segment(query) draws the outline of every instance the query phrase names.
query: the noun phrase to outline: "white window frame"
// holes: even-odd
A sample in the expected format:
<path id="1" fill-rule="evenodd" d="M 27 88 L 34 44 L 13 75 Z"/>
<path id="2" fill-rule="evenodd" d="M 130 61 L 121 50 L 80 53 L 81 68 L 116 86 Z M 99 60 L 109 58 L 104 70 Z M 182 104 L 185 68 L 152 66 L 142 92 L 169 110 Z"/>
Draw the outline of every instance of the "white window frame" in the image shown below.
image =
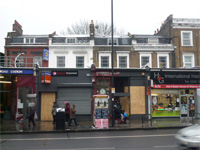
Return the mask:
<path id="1" fill-rule="evenodd" d="M 75 62 L 76 68 L 85 68 L 85 62 L 86 64 L 85 60 L 85 56 L 81 55 L 76 55 L 76 59 L 75 57 L 76 61 L 76 64 Z M 83 61 L 84 65 L 83 63 L 83 67 L 77 67 L 77 57 L 83 57 L 84 60 Z"/>
<path id="2" fill-rule="evenodd" d="M 141 58 L 144 57 L 149 57 L 149 67 L 152 68 L 152 54 L 150 53 L 140 53 L 140 63 L 140 68 L 142 68 L 142 64 L 141 66 L 142 63 L 141 61 L 142 59 Z"/>
<path id="3" fill-rule="evenodd" d="M 169 53 L 157 53 L 157 68 L 160 68 L 160 63 L 159 58 L 162 57 L 166 57 L 167 68 L 169 68 Z"/>
<path id="4" fill-rule="evenodd" d="M 38 62 L 39 66 L 41 67 L 42 66 L 42 56 L 33 56 L 33 64 L 36 64 Z M 34 59 L 36 59 L 35 61 Z M 38 60 L 36 61 L 36 60 Z"/>
<path id="5" fill-rule="evenodd" d="M 112 39 L 110 38 L 108 39 L 107 40 L 107 45 L 111 45 L 112 45 Z M 118 46 L 118 39 L 117 38 L 113 38 L 113 43 L 115 43 L 116 40 L 116 46 L 117 44 Z M 115 44 L 113 44 L 114 46 Z M 110 43 L 111 44 L 109 44 L 109 43 Z"/>
<path id="6" fill-rule="evenodd" d="M 99 68 L 101 68 L 101 58 L 102 56 L 106 56 L 109 57 L 109 68 L 111 68 L 111 52 L 106 52 L 106 51 L 102 53 L 99 53 Z"/>
<path id="7" fill-rule="evenodd" d="M 118 51 L 116 52 L 117 54 L 117 68 L 119 68 L 119 57 L 122 56 L 126 56 L 127 58 L 127 68 L 129 68 L 129 53 L 131 52 L 127 51 Z"/>
<path id="8" fill-rule="evenodd" d="M 76 38 L 66 38 L 66 43 L 69 44 L 73 44 L 77 43 L 77 42 Z M 75 40 L 74 41 L 74 43 L 70 42 L 67 41 L 71 39 Z"/>
<path id="9" fill-rule="evenodd" d="M 191 66 L 192 64 L 191 68 L 195 66 L 194 54 L 192 53 L 183 53 L 183 67 L 185 67 L 186 69 L 185 62 L 185 57 L 187 56 L 192 57 L 192 59 Z M 188 67 L 187 66 L 187 68 L 188 68 Z"/>
<path id="10" fill-rule="evenodd" d="M 193 32 L 191 31 L 181 31 L 181 46 L 193 46 Z M 190 33 L 190 45 L 184 45 L 183 38 L 183 34 L 185 33 Z"/>
<path id="11" fill-rule="evenodd" d="M 24 38 L 24 43 L 27 44 L 34 44 L 35 42 L 35 38 Z M 32 40 L 33 40 L 33 43 L 29 42 Z M 28 42 L 25 41 L 29 40 L 28 41 Z"/>
<path id="12" fill-rule="evenodd" d="M 66 56 L 62 56 L 58 55 L 56 57 L 56 67 L 59 68 L 65 68 L 66 66 Z M 65 63 L 64 67 L 58 67 L 58 62 L 57 64 L 58 60 L 58 57 L 64 57 L 65 59 L 64 63 L 65 61 Z"/>

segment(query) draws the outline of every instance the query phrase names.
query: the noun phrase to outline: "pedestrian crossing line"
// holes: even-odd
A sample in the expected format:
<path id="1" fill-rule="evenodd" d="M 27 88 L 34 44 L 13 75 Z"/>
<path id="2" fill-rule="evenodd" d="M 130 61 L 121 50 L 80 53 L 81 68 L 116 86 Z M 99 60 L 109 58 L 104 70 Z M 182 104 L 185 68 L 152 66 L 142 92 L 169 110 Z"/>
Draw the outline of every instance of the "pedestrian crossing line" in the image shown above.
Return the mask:
<path id="1" fill-rule="evenodd" d="M 10 141 L 24 141 L 22 140 L 27 141 L 25 140 L 29 141 L 28 140 L 30 141 L 32 140 L 34 141 L 39 140 L 37 141 L 44 140 L 81 140 L 96 139 L 108 139 L 123 138 L 142 138 L 157 137 L 165 137 L 170 136 L 174 136 L 177 134 L 161 134 L 159 135 L 141 135 L 125 136 L 109 136 L 93 137 L 73 137 L 67 138 L 69 137 L 61 138 L 32 138 L 16 139 L 1 139 L 1 141 L 5 140 Z"/>

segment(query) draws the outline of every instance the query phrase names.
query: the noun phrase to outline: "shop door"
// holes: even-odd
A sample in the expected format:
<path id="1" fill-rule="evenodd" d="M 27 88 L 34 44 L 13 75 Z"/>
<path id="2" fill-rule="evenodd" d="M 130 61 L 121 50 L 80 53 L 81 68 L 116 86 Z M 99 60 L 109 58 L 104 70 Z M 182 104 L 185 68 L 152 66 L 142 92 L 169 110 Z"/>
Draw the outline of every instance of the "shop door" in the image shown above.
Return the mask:
<path id="1" fill-rule="evenodd" d="M 195 110 L 195 103 L 194 96 L 192 95 L 185 95 L 181 96 L 180 111 L 180 117 L 190 117 L 194 116 Z"/>

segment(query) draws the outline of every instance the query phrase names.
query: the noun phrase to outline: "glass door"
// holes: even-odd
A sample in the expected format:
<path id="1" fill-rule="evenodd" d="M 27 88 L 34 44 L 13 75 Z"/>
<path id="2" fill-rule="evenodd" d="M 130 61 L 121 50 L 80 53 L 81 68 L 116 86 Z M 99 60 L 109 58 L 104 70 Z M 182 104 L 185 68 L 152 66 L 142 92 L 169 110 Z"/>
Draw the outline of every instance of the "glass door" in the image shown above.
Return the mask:
<path id="1" fill-rule="evenodd" d="M 180 117 L 190 117 L 194 116 L 195 110 L 195 100 L 193 95 L 184 95 L 182 96 L 181 96 L 180 111 Z"/>

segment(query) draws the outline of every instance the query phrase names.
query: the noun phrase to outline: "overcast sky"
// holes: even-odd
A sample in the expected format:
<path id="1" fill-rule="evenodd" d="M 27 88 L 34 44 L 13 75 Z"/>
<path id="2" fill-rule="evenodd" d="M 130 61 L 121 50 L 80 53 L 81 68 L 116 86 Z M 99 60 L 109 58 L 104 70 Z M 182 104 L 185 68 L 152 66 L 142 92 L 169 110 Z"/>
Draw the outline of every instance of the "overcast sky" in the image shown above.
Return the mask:
<path id="1" fill-rule="evenodd" d="M 105 22 L 110 24 L 111 20 L 111 0 L 0 0 L 0 52 L 4 52 L 5 38 L 8 32 L 12 31 L 12 25 L 16 19 L 22 26 L 23 34 L 49 34 L 55 32 L 60 33 L 61 30 L 65 29 L 72 24 L 80 21 L 81 20 L 91 20 Z M 154 32 L 170 14 L 173 14 L 174 18 L 200 18 L 200 0 L 113 0 L 114 12 L 114 24 L 117 28 L 122 29 L 133 34 L 154 34 Z"/>

